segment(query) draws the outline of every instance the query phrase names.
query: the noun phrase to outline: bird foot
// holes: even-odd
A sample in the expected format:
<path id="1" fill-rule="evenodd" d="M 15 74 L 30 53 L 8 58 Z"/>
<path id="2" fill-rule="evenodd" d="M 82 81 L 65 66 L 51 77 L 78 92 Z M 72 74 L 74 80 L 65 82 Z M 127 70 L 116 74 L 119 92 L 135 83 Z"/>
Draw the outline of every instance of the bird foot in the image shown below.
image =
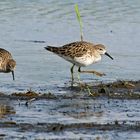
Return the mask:
<path id="1" fill-rule="evenodd" d="M 95 71 L 80 71 L 80 73 L 91 73 L 101 77 L 101 76 L 105 76 L 106 74 Z"/>

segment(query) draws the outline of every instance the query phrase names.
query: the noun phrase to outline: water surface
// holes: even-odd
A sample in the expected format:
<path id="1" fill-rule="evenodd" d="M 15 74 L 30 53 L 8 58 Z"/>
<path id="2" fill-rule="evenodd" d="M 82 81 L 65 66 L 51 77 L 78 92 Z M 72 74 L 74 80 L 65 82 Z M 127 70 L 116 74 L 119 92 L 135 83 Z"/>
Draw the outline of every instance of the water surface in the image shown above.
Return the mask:
<path id="1" fill-rule="evenodd" d="M 71 64 L 51 53 L 46 51 L 44 47 L 48 45 L 60 46 L 70 42 L 80 40 L 80 34 L 79 27 L 74 10 L 74 4 L 78 3 L 82 17 L 84 28 L 84 39 L 91 42 L 104 44 L 107 48 L 108 52 L 114 59 L 113 61 L 105 56 L 103 56 L 102 62 L 83 68 L 88 70 L 92 69 L 106 73 L 106 77 L 98 77 L 87 74 L 81 74 L 81 79 L 86 82 L 95 82 L 100 81 L 107 82 L 119 80 L 139 80 L 140 72 L 140 66 L 139 62 L 140 58 L 140 42 L 139 38 L 140 34 L 140 0 L 135 0 L 131 1 L 125 0 L 110 0 L 106 1 L 102 0 L 90 0 L 86 1 L 82 0 L 61 1 L 55 0 L 37 0 L 39 1 L 27 0 L 4 0 L 6 1 L 0 0 L 0 47 L 10 51 L 17 62 L 15 74 L 16 81 L 12 81 L 12 77 L 11 74 L 0 74 L 0 91 L 9 94 L 16 91 L 21 92 L 31 89 L 43 93 L 47 93 L 50 91 L 56 95 L 63 95 L 70 96 L 72 93 L 63 87 L 70 85 L 70 70 Z M 27 123 L 25 124 L 36 125 L 39 123 L 60 123 L 64 124 L 85 123 L 96 123 L 101 124 L 114 123 L 116 120 L 120 122 L 126 122 L 126 124 L 139 125 L 140 117 L 139 100 L 126 100 L 110 99 L 109 101 L 105 98 L 90 98 L 86 99 L 82 98 L 83 94 L 73 93 L 76 97 L 71 99 L 62 98 L 55 100 L 38 100 L 32 103 L 29 107 L 25 106 L 26 100 L 15 100 L 4 98 L 0 98 L 0 123 L 6 122 L 20 124 Z M 120 139 L 134 139 L 139 140 L 140 136 L 138 131 L 128 131 L 116 130 L 114 129 L 110 131 L 109 130 L 79 129 L 67 130 L 59 132 L 48 132 L 47 131 L 44 125 L 44 130 L 40 131 L 35 128 L 28 130 L 15 127 L 4 127 L 0 124 L 0 138 L 11 139 L 64 139 L 69 138 L 78 139 L 82 138 L 89 139 L 99 139 L 103 140 Z M 28 42 L 28 40 L 32 40 L 45 41 L 45 43 L 38 43 Z M 77 77 L 77 71 L 75 68 L 75 77 Z"/>

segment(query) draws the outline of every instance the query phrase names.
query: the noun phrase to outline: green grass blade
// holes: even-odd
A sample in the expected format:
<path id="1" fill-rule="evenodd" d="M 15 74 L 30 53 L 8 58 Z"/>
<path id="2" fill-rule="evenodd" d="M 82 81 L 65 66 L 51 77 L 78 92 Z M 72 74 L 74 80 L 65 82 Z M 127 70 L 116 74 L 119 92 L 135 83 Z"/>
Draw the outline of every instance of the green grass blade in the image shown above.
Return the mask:
<path id="1" fill-rule="evenodd" d="M 81 41 L 83 41 L 83 30 L 82 32 L 83 26 L 82 19 L 81 18 L 78 6 L 79 5 L 75 4 L 75 10 L 77 17 L 78 22 L 79 22 L 80 27 Z"/>

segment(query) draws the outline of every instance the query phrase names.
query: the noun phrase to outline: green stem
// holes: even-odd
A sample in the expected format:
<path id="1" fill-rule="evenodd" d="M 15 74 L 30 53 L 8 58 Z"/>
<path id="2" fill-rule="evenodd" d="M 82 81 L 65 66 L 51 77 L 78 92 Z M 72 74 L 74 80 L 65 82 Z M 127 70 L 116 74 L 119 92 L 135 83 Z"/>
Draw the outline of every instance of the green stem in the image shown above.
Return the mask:
<path id="1" fill-rule="evenodd" d="M 80 27 L 80 31 L 81 41 L 83 41 L 83 30 L 82 32 L 83 27 L 82 20 L 80 14 L 79 9 L 77 4 L 75 4 L 75 10 L 77 17 L 77 19 L 79 23 Z"/>

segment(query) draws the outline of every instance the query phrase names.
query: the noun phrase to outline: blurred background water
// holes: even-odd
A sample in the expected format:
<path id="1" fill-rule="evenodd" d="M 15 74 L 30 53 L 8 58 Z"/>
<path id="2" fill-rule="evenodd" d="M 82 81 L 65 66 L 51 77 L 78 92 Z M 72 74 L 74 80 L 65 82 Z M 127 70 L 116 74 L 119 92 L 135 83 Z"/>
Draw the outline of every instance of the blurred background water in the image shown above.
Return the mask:
<path id="1" fill-rule="evenodd" d="M 79 26 L 74 9 L 74 4 L 78 3 L 84 26 L 84 39 L 91 42 L 104 44 L 107 48 L 108 52 L 114 57 L 114 61 L 104 56 L 101 62 L 90 66 L 84 69 L 94 69 L 105 73 L 108 75 L 102 78 L 86 74 L 81 76 L 81 79 L 88 81 L 93 81 L 96 79 L 105 81 L 109 81 L 121 79 L 135 80 L 139 80 L 140 72 L 140 48 L 139 46 L 140 42 L 139 38 L 140 34 L 140 0 L 135 0 L 131 1 L 125 0 L 110 0 L 106 1 L 102 0 L 74 0 L 67 1 L 63 0 L 60 1 L 56 0 L 40 0 L 36 1 L 30 0 L 0 0 L 0 47 L 4 48 L 12 53 L 17 63 L 17 65 L 15 73 L 16 81 L 12 81 L 11 74 L 0 74 L 0 91 L 8 92 L 17 91 L 22 91 L 31 88 L 35 90 L 44 91 L 52 90 L 56 86 L 62 85 L 70 81 L 70 70 L 71 64 L 47 51 L 43 48 L 48 45 L 60 46 L 70 42 L 80 40 L 80 33 Z M 19 40 L 42 40 L 47 43 L 37 43 L 18 41 Z"/>

